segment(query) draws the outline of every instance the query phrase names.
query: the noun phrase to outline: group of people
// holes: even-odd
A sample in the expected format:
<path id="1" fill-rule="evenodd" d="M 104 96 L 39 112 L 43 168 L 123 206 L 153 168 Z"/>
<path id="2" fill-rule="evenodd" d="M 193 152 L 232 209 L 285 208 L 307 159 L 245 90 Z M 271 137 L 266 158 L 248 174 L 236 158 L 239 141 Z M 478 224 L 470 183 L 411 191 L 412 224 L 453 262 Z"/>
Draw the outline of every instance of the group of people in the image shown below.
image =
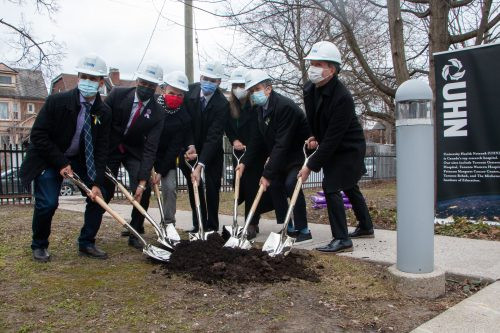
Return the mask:
<path id="1" fill-rule="evenodd" d="M 299 177 L 306 181 L 311 171 L 323 170 L 323 184 L 333 239 L 330 243 L 316 250 L 328 252 L 352 251 L 352 237 L 374 237 L 373 227 L 367 206 L 357 184 L 365 172 L 364 159 L 366 145 L 362 128 L 357 118 L 352 96 L 338 77 L 342 64 L 340 52 L 334 44 L 323 40 L 315 44 L 306 58 L 310 65 L 308 72 L 309 80 L 304 86 L 305 112 L 293 101 L 274 90 L 271 78 L 264 71 L 239 68 L 232 71 L 229 81 L 229 98 L 225 97 L 219 86 L 224 75 L 223 67 L 217 62 L 208 62 L 200 70 L 200 82 L 191 85 L 183 71 L 173 71 L 164 77 L 162 68 L 153 62 L 142 65 L 136 74 L 136 87 L 115 87 L 103 101 L 98 91 L 107 72 L 106 64 L 100 57 L 93 55 L 82 57 L 77 66 L 78 86 L 70 91 L 50 95 L 37 116 L 31 132 L 30 143 L 20 173 L 24 186 L 33 183 L 35 203 L 32 224 L 33 234 L 31 246 L 34 260 L 44 262 L 51 260 L 48 250 L 52 218 L 58 206 L 58 196 L 63 179 L 77 173 L 91 191 L 87 198 L 83 224 L 78 241 L 79 254 L 104 260 L 108 254 L 96 246 L 95 241 L 105 210 L 94 201 L 97 195 L 109 202 L 114 195 L 115 185 L 105 177 L 107 167 L 116 178 L 120 165 L 124 166 L 130 178 L 130 187 L 135 199 L 147 210 L 150 202 L 151 184 L 161 184 L 166 223 L 175 223 L 176 197 L 176 171 L 178 166 L 186 177 L 193 216 L 193 232 L 197 232 L 201 222 L 205 231 L 219 231 L 219 195 L 224 157 L 223 138 L 225 133 L 236 153 L 243 154 L 239 164 L 234 160 L 234 169 L 241 173 L 240 204 L 244 202 L 246 216 L 260 186 L 266 190 L 248 229 L 248 239 L 257 237 L 260 214 L 274 209 L 278 225 L 284 223 L 289 200 Z M 299 243 L 311 240 L 312 236 L 308 227 L 305 196 L 300 190 L 293 212 L 293 220 L 286 231 Z M 348 196 L 360 225 L 349 235 L 341 190 Z M 131 226 L 140 233 L 144 233 L 144 216 L 134 207 L 131 216 Z M 198 221 L 193 190 L 194 181 L 204 188 L 200 195 L 202 221 Z M 135 236 L 125 231 L 130 247 L 143 248 Z M 303 145 L 316 151 L 304 166 Z M 184 163 L 184 159 L 198 161 L 194 172 Z"/>

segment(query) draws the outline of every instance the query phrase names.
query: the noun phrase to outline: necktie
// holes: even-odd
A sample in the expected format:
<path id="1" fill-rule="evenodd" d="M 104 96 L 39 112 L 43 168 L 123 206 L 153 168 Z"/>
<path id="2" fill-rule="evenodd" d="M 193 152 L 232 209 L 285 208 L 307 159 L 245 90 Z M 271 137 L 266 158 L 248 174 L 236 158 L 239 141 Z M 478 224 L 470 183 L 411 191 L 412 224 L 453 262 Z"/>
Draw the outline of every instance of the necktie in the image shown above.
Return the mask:
<path id="1" fill-rule="evenodd" d="M 96 177 L 96 173 L 94 161 L 94 157 L 92 140 L 91 127 L 91 118 L 90 114 L 91 104 L 84 102 L 83 104 L 85 108 L 85 119 L 83 127 L 84 140 L 85 150 L 85 159 L 88 177 L 89 177 L 91 181 L 94 181 Z"/>
<path id="2" fill-rule="evenodd" d="M 204 111 L 207 103 L 206 99 L 203 95 L 200 99 L 201 109 L 202 113 Z"/>
<path id="3" fill-rule="evenodd" d="M 130 123 L 129 127 L 126 129 L 124 134 L 126 134 L 138 118 L 140 116 L 143 103 L 141 100 L 139 100 L 136 111 L 135 112 Z M 121 153 L 124 154 L 126 150 L 123 144 L 119 144 L 118 148 Z"/>
<path id="4" fill-rule="evenodd" d="M 132 126 L 138 118 L 140 116 L 142 107 L 143 106 L 143 102 L 140 100 L 139 100 L 137 108 L 135 113 L 130 124 L 129 128 L 132 127 Z"/>

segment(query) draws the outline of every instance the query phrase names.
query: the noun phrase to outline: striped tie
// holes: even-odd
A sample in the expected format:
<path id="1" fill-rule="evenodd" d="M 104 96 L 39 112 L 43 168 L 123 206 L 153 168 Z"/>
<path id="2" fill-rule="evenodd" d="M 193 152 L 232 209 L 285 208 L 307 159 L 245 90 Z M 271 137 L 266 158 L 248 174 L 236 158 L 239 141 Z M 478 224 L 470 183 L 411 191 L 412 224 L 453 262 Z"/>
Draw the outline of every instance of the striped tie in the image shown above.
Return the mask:
<path id="1" fill-rule="evenodd" d="M 84 140 L 85 148 L 85 158 L 88 177 L 89 177 L 91 181 L 95 181 L 96 177 L 96 173 L 94 161 L 94 156 L 92 140 L 91 127 L 91 118 L 90 114 L 91 104 L 84 102 L 83 104 L 85 108 L 85 119 L 83 127 Z"/>

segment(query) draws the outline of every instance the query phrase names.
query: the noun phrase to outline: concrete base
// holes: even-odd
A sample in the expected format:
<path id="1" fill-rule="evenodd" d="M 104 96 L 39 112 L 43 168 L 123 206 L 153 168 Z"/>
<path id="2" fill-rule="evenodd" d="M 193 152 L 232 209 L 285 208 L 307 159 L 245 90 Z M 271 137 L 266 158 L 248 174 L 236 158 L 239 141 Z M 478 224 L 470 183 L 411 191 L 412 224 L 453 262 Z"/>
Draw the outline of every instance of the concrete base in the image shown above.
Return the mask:
<path id="1" fill-rule="evenodd" d="M 409 296 L 423 298 L 433 299 L 445 294 L 445 272 L 437 268 L 431 273 L 416 274 L 403 272 L 398 270 L 396 264 L 387 268 L 396 282 L 396 289 L 400 292 Z"/>

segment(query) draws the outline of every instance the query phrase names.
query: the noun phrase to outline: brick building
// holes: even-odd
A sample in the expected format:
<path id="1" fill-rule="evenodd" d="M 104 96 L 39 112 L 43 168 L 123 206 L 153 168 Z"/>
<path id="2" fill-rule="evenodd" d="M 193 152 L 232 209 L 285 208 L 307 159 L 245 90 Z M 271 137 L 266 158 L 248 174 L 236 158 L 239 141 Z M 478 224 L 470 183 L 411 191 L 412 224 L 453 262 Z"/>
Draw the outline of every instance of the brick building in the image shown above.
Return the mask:
<path id="1" fill-rule="evenodd" d="M 30 131 L 37 114 L 40 110 L 47 96 L 47 90 L 41 70 L 30 70 L 10 67 L 0 62 L 0 145 L 19 144 L 25 141 L 29 136 Z"/>

